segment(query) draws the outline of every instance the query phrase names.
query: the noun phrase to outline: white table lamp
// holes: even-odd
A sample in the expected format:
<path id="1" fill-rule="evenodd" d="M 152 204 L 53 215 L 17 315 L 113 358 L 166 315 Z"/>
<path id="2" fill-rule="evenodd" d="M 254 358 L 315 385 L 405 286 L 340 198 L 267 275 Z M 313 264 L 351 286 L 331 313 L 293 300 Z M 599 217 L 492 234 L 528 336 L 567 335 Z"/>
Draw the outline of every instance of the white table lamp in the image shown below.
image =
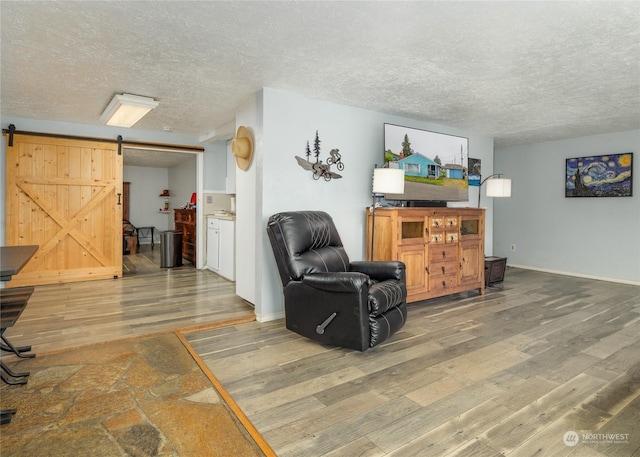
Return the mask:
<path id="1" fill-rule="evenodd" d="M 371 238 L 370 260 L 374 260 L 374 245 L 375 223 L 375 212 L 377 204 L 376 199 L 378 197 L 388 193 L 391 194 L 404 194 L 404 170 L 397 168 L 374 168 L 372 196 L 372 215 Z"/>

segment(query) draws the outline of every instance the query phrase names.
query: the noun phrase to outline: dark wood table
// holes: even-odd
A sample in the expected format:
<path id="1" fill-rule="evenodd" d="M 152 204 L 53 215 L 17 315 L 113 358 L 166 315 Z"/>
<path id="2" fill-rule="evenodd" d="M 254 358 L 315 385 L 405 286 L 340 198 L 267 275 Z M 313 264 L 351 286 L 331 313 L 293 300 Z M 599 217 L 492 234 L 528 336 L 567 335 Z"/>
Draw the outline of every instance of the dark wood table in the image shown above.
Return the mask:
<path id="1" fill-rule="evenodd" d="M 4 246 L 0 247 L 0 276 L 2 281 L 8 281 L 21 270 L 37 251 L 38 247 L 37 245 L 28 245 L 24 246 Z"/>
<path id="2" fill-rule="evenodd" d="M 38 249 L 38 245 L 28 245 L 24 246 L 4 246 L 0 247 L 0 281 L 8 281 L 22 269 L 34 255 Z M 0 410 L 0 424 L 5 424 L 11 422 L 12 416 L 16 413 L 16 409 Z M 11 376 L 23 377 L 28 376 L 28 373 L 13 373 L 2 361 L 2 370 L 7 372 Z M 0 297 L 4 296 L 13 296 L 14 289 L 9 289 L 3 294 L 4 289 L 0 289 Z M 19 353 L 31 350 L 30 346 L 26 347 L 16 348 L 12 346 L 12 352 L 18 351 Z M 8 316 L 7 321 L 11 322 L 13 318 Z M 22 310 L 19 310 L 15 319 L 19 316 Z M 1 345 L 3 350 L 9 349 Z M 2 335 L 5 329 L 3 327 Z M 26 383 L 26 381 L 18 383 Z M 3 373 L 3 380 L 5 379 Z"/>

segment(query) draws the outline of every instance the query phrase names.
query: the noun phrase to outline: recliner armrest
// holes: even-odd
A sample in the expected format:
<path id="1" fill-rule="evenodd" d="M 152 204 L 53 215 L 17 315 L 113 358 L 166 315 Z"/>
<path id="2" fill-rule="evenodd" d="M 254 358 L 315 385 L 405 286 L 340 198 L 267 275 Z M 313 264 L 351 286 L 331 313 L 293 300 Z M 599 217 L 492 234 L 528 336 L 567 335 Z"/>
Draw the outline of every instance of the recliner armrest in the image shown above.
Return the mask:
<path id="1" fill-rule="evenodd" d="M 380 281 L 394 279 L 400 281 L 405 280 L 405 265 L 403 262 L 395 261 L 355 261 L 350 263 L 350 271 L 363 273 L 367 275 L 372 279 L 376 281 Z"/>
<path id="2" fill-rule="evenodd" d="M 368 286 L 370 282 L 369 278 L 366 274 L 358 272 L 330 272 L 326 273 L 316 273 L 304 275 L 301 281 L 304 284 L 317 289 L 333 292 L 342 293 L 351 293 L 360 291 L 364 285 Z"/>

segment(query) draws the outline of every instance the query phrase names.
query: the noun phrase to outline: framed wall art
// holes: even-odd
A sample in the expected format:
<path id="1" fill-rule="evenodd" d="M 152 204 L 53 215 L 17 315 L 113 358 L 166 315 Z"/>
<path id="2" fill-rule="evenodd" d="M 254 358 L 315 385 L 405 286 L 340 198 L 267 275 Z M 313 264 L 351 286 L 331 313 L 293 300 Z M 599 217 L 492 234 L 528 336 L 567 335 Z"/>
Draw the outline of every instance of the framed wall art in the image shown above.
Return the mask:
<path id="1" fill-rule="evenodd" d="M 632 197 L 632 175 L 633 153 L 620 153 L 595 156 L 572 158 L 566 159 L 565 193 L 565 197 Z"/>
<path id="2" fill-rule="evenodd" d="M 481 159 L 468 158 L 468 185 L 478 187 L 480 186 L 481 178 Z"/>

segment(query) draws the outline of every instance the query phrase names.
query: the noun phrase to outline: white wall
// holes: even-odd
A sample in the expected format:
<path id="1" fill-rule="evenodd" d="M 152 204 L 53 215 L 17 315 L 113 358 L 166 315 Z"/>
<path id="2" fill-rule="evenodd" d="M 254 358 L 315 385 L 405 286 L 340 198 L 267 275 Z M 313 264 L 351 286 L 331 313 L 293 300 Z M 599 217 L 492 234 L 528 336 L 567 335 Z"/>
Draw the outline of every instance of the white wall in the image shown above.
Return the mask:
<path id="1" fill-rule="evenodd" d="M 123 167 L 123 181 L 131 181 L 130 192 L 130 220 L 136 226 L 154 226 L 156 230 L 154 234 L 155 242 L 159 242 L 159 235 L 161 231 L 174 229 L 173 209 L 182 207 L 189 203 L 192 193 L 196 191 L 196 154 L 191 154 L 189 158 L 175 167 L 167 168 L 128 166 Z M 161 214 L 158 210 L 164 207 L 165 199 L 159 196 L 165 188 L 170 190 L 170 211 Z M 141 242 L 151 242 L 142 238 Z"/>
<path id="2" fill-rule="evenodd" d="M 158 210 L 164 207 L 165 200 L 159 197 L 163 189 L 169 189 L 168 178 L 168 168 L 158 168 L 134 166 L 123 166 L 123 182 L 130 182 L 130 206 L 129 217 L 134 226 L 151 226 L 155 227 L 154 233 L 155 243 L 159 243 L 159 233 L 170 228 L 169 222 L 172 218 L 172 212 L 164 213 L 159 213 Z M 139 243 L 150 243 L 152 240 L 142 238 Z"/>
<path id="3" fill-rule="evenodd" d="M 638 182 L 640 175 L 640 154 L 640 130 L 599 135 L 499 149 L 495 152 L 496 169 L 512 179 L 512 198 L 494 199 L 494 250 L 496 255 L 507 256 L 509 265 L 579 276 L 640 284 L 640 193 Z M 633 176 L 636 182 L 633 197 L 564 198 L 565 159 L 574 157 L 620 153 L 635 152 Z M 516 247 L 515 252 L 509 249 L 513 243 Z"/>
<path id="4" fill-rule="evenodd" d="M 469 137 L 471 157 L 482 159 L 483 170 L 490 174 L 493 151 L 493 138 L 437 125 L 312 99 L 297 95 L 265 88 L 257 94 L 256 99 L 237 114 L 237 124 L 250 127 L 255 136 L 256 149 L 253 163 L 248 172 L 237 172 L 237 180 L 238 237 L 237 259 L 238 263 L 237 294 L 256 304 L 256 316 L 261 321 L 281 316 L 283 311 L 282 287 L 265 230 L 269 216 L 280 211 L 309 209 L 327 211 L 333 217 L 347 252 L 352 260 L 364 259 L 365 208 L 371 204 L 371 181 L 374 164 L 383 164 L 383 124 L 387 122 Z M 298 166 L 295 156 L 303 156 L 307 140 L 312 145 L 317 129 L 321 142 L 321 159 L 325 160 L 331 148 L 339 148 L 345 167 L 341 174 L 343 178 L 330 181 L 313 180 L 311 173 Z M 477 206 L 477 192 L 470 192 L 471 204 L 458 204 L 457 206 Z M 243 295 L 245 289 L 253 288 L 251 299 Z M 489 222 L 487 239 L 492 240 L 491 226 Z M 256 280 L 245 275 L 250 270 Z M 486 219 L 491 220 L 491 208 Z"/>
<path id="5" fill-rule="evenodd" d="M 468 137 L 470 141 L 470 156 L 481 160 L 485 175 L 492 174 L 493 142 L 491 137 L 400 117 L 312 99 L 293 94 L 265 88 L 237 109 L 235 126 L 246 125 L 253 133 L 255 148 L 253 162 L 247 171 L 236 169 L 236 253 L 237 267 L 236 294 L 256 306 L 256 317 L 263 321 L 283 316 L 281 284 L 265 230 L 267 218 L 278 211 L 309 209 L 325 210 L 333 216 L 346 249 L 352 260 L 364 259 L 364 230 L 365 208 L 371 204 L 371 177 L 374 164 L 383 164 L 383 126 L 386 122 Z M 198 138 L 167 134 L 87 125 L 10 119 L 3 120 L 3 125 L 13 123 L 21 130 L 101 137 L 115 137 L 120 133 L 128 140 L 163 142 L 175 144 L 198 144 Z M 306 141 L 313 143 L 316 129 L 320 135 L 323 160 L 332 148 L 340 149 L 345 167 L 342 178 L 329 182 L 313 180 L 310 172 L 299 167 L 294 157 L 303 155 Z M 191 190 L 174 189 L 179 175 L 170 172 L 167 185 L 175 196 L 171 201 L 173 208 L 189 201 Z M 492 254 L 492 199 L 483 199 L 482 206 L 487 206 L 487 225 L 486 254 Z M 459 203 L 454 206 L 477 206 L 477 190 L 470 188 L 470 204 Z M 4 153 L 0 163 L 4 177 Z M 3 219 L 0 236 L 5 236 Z M 2 195 L 4 203 L 4 185 Z"/>
<path id="6" fill-rule="evenodd" d="M 255 305 L 256 318 L 262 321 L 271 319 L 277 316 L 267 316 L 273 310 L 265 309 L 261 306 L 258 292 L 262 273 L 258 267 L 261 263 L 262 251 L 259 247 L 258 240 L 261 236 L 261 211 L 262 155 L 262 92 L 258 92 L 255 97 L 248 101 L 236 111 L 236 128 L 241 125 L 247 127 L 252 133 L 254 144 L 254 156 L 248 169 L 244 171 L 236 167 L 236 294 L 251 303 Z"/>
<path id="7" fill-rule="evenodd" d="M 191 200 L 192 193 L 197 192 L 197 173 L 196 158 L 194 154 L 193 156 L 174 167 L 168 169 L 168 187 L 171 193 L 171 208 L 180 208 L 186 206 Z M 172 219 L 171 227 L 173 230 L 174 226 Z"/>
<path id="8" fill-rule="evenodd" d="M 205 192 L 224 192 L 225 188 L 227 159 L 227 140 L 219 140 L 205 146 L 203 172 L 204 188 Z"/>

